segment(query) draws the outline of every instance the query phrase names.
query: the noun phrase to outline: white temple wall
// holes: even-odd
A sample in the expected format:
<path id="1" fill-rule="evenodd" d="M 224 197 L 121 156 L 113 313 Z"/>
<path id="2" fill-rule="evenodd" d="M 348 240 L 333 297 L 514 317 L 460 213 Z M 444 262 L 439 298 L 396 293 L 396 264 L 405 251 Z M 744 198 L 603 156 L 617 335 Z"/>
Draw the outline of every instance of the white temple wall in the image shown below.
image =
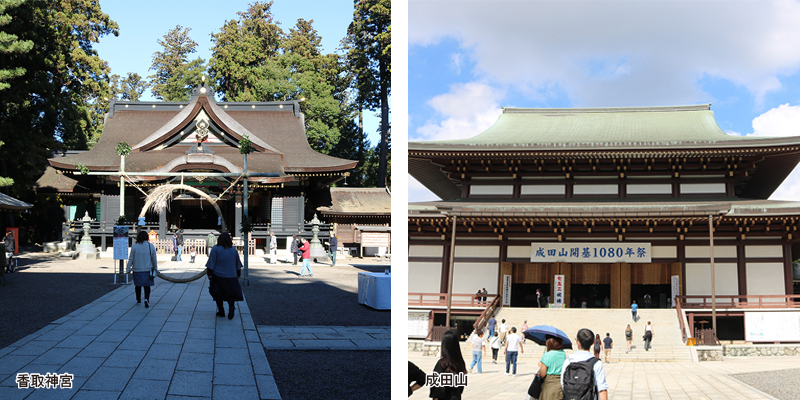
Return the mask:
<path id="1" fill-rule="evenodd" d="M 710 246 L 706 245 L 707 246 L 685 246 L 685 252 L 686 258 L 710 258 Z M 714 258 L 737 258 L 737 246 L 724 246 L 715 244 L 714 249 Z"/>
<path id="2" fill-rule="evenodd" d="M 455 257 L 458 258 L 462 257 L 481 258 L 498 258 L 500 253 L 500 246 L 479 246 L 473 245 L 469 246 L 461 245 L 456 245 L 455 252 Z"/>
<path id="3" fill-rule="evenodd" d="M 779 245 L 762 245 L 758 246 L 746 245 L 745 248 L 745 256 L 748 258 L 771 257 L 783 258 L 783 247 Z"/>
<path id="4" fill-rule="evenodd" d="M 746 266 L 747 292 L 748 295 L 785 295 L 784 274 L 784 263 L 754 263 L 748 262 Z M 783 302 L 783 299 L 776 299 L 775 301 Z"/>
<path id="5" fill-rule="evenodd" d="M 521 185 L 521 192 L 520 192 L 522 196 L 533 195 L 557 195 L 564 196 L 566 193 L 566 185 Z"/>
<path id="6" fill-rule="evenodd" d="M 489 293 L 495 293 L 498 286 L 499 262 L 480 262 L 474 263 L 456 262 L 454 266 L 453 289 L 453 293 L 474 293 L 485 287 Z"/>
<path id="7" fill-rule="evenodd" d="M 408 262 L 408 289 L 409 293 L 440 293 L 440 284 L 442 277 L 442 262 Z"/>
<path id="8" fill-rule="evenodd" d="M 686 263 L 685 268 L 686 272 L 685 281 L 685 287 L 686 295 L 711 295 L 711 268 L 710 263 Z M 738 295 L 738 284 L 737 263 L 715 263 L 715 286 L 716 295 Z"/>
<path id="9" fill-rule="evenodd" d="M 469 195 L 506 195 L 510 196 L 513 195 L 514 187 L 513 185 L 469 185 Z"/>
<path id="10" fill-rule="evenodd" d="M 409 245 L 409 257 L 443 257 L 444 246 L 431 246 L 413 245 Z"/>
<path id="11" fill-rule="evenodd" d="M 573 187 L 573 195 L 617 195 L 619 192 L 619 186 L 615 184 L 575 184 Z"/>
<path id="12" fill-rule="evenodd" d="M 672 194 L 672 184 L 626 184 L 626 193 L 630 195 L 641 194 L 657 194 L 668 195 Z"/>
<path id="13" fill-rule="evenodd" d="M 652 246 L 651 248 L 652 258 L 677 258 L 677 246 Z"/>

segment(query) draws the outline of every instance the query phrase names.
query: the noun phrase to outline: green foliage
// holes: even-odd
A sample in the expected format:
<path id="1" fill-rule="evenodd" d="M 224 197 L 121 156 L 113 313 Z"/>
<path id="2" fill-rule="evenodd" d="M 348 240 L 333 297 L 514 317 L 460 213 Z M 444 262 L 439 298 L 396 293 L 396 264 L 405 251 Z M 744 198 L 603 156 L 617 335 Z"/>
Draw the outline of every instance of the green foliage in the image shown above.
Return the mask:
<path id="1" fill-rule="evenodd" d="M 163 47 L 163 51 L 154 52 L 153 61 L 150 69 L 155 71 L 155 74 L 150 76 L 152 83 L 152 94 L 158 99 L 168 101 L 188 101 L 191 97 L 192 89 L 201 83 L 201 77 L 206 73 L 205 61 L 201 58 L 189 61 L 188 55 L 196 52 L 197 43 L 188 36 L 191 29 L 178 25 L 173 29 L 169 31 L 157 43 Z"/>
<path id="2" fill-rule="evenodd" d="M 124 225 L 126 223 L 126 219 L 125 215 L 120 215 L 117 220 L 116 219 L 115 225 L 120 226 Z"/>
<path id="3" fill-rule="evenodd" d="M 84 164 L 76 164 L 75 166 L 78 171 L 82 174 L 88 174 L 90 171 L 86 165 Z"/>
<path id="4" fill-rule="evenodd" d="M 252 225 L 249 220 L 247 216 L 242 216 L 240 232 L 245 233 L 250 233 L 254 230 Z"/>
<path id="5" fill-rule="evenodd" d="M 239 142 L 239 148 L 240 154 L 246 155 L 252 153 L 254 150 L 253 146 L 252 148 L 252 143 L 249 138 L 248 135 L 243 135 L 242 139 Z"/>
<path id="6" fill-rule="evenodd" d="M 131 146 L 126 142 L 119 142 L 115 148 L 116 154 L 121 156 L 125 156 L 129 155 L 132 150 Z"/>
<path id="7" fill-rule="evenodd" d="M 6 145 L 0 148 L 0 162 L 4 162 L 8 176 L 14 180 L 14 191 L 25 193 L 32 183 L 42 175 L 49 149 L 88 149 L 99 136 L 107 103 L 104 98 L 110 98 L 108 79 L 109 68 L 93 47 L 102 35 L 118 34 L 118 25 L 102 12 L 98 1 L 86 0 L 28 0 L 12 8 L 5 8 L 3 32 L 7 35 L 14 35 L 19 42 L 32 41 L 35 51 L 3 53 L 0 63 L 2 69 L 22 68 L 26 72 L 4 81 L 11 86 L 0 92 L 0 120 Z M 4 6 L 11 3 L 3 1 Z"/>
<path id="8" fill-rule="evenodd" d="M 6 54 L 17 53 L 21 54 L 28 53 L 33 47 L 33 40 L 18 40 L 18 36 L 4 31 L 0 30 L 0 54 Z M 21 66 L 8 65 L 4 62 L 0 64 L 0 90 L 8 89 L 11 85 L 5 81 L 21 76 L 25 73 L 26 69 Z M 25 0 L 0 0 L 0 28 L 8 24 L 12 20 L 11 16 L 6 14 L 6 10 L 19 6 Z"/>
<path id="9" fill-rule="evenodd" d="M 378 186 L 382 187 L 387 180 L 386 176 L 388 160 L 389 128 L 389 117 L 388 98 L 391 88 L 391 0 L 355 0 L 354 20 L 348 28 L 348 35 L 344 42 L 347 53 L 349 69 L 354 74 L 354 85 L 357 93 L 356 102 L 362 108 L 370 110 L 381 109 L 381 139 L 379 144 L 380 160 L 378 175 Z"/>
<path id="10" fill-rule="evenodd" d="M 111 97 L 129 101 L 138 101 L 148 87 L 150 87 L 150 83 L 136 73 L 130 73 L 130 71 L 125 79 L 121 80 L 119 75 L 111 75 L 110 80 L 111 80 L 110 85 Z"/>

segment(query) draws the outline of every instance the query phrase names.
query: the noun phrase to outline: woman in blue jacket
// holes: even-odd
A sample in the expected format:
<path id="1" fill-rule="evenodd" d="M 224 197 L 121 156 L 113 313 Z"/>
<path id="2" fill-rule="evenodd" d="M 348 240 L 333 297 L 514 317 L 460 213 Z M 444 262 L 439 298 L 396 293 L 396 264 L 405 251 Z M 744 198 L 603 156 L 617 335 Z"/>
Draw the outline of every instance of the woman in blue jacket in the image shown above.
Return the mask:
<path id="1" fill-rule="evenodd" d="M 234 301 L 243 301 L 242 291 L 238 279 L 241 275 L 241 269 L 243 265 L 239 257 L 238 251 L 233 247 L 231 238 L 229 233 L 225 232 L 220 235 L 216 246 L 212 247 L 206 266 L 209 279 L 209 291 L 216 303 L 218 308 L 217 316 L 225 316 L 223 302 L 228 302 L 229 306 L 228 319 L 233 319 L 235 307 Z"/>

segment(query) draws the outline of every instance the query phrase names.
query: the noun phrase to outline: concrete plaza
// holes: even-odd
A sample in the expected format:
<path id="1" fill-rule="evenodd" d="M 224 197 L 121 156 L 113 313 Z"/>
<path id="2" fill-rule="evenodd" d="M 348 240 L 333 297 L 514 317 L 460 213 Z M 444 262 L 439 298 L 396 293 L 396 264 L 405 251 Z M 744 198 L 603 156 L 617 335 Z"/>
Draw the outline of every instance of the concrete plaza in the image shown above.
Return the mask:
<path id="1" fill-rule="evenodd" d="M 620 400 L 638 400 L 642 399 L 663 400 L 685 399 L 736 400 L 776 399 L 771 396 L 734 378 L 732 374 L 760 372 L 772 372 L 790 369 L 797 369 L 800 364 L 800 357 L 742 357 L 738 358 L 728 358 L 720 362 L 612 362 L 604 365 L 609 386 L 609 399 Z M 461 398 L 478 400 L 524 399 L 538 365 L 538 359 L 520 358 L 517 365 L 517 377 L 505 376 L 505 361 L 501 350 L 496 364 L 492 364 L 491 350 L 487 350 L 487 356 L 483 357 L 483 373 L 478 375 L 476 366 L 473 373 L 468 375 L 468 384 Z M 427 373 L 432 372 L 437 356 L 423 356 L 421 352 L 408 352 L 409 359 Z M 410 399 L 428 399 L 429 387 L 423 387 L 413 394 Z M 472 360 L 472 354 L 462 354 L 468 368 Z M 795 387 L 796 382 L 785 382 Z"/>

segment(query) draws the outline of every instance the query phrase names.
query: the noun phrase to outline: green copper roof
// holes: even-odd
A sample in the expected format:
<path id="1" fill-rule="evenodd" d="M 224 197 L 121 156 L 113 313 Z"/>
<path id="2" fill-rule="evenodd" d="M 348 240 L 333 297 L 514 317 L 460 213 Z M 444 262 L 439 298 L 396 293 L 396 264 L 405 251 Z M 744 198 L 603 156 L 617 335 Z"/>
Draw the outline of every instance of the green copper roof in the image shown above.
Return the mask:
<path id="1" fill-rule="evenodd" d="M 438 145 L 510 147 L 593 146 L 624 145 L 652 145 L 682 143 L 710 143 L 747 140 L 745 137 L 727 134 L 720 129 L 708 104 L 702 105 L 659 107 L 548 109 L 505 108 L 495 124 L 479 135 L 466 139 L 418 142 L 411 142 L 411 148 L 418 149 L 434 147 Z"/>

